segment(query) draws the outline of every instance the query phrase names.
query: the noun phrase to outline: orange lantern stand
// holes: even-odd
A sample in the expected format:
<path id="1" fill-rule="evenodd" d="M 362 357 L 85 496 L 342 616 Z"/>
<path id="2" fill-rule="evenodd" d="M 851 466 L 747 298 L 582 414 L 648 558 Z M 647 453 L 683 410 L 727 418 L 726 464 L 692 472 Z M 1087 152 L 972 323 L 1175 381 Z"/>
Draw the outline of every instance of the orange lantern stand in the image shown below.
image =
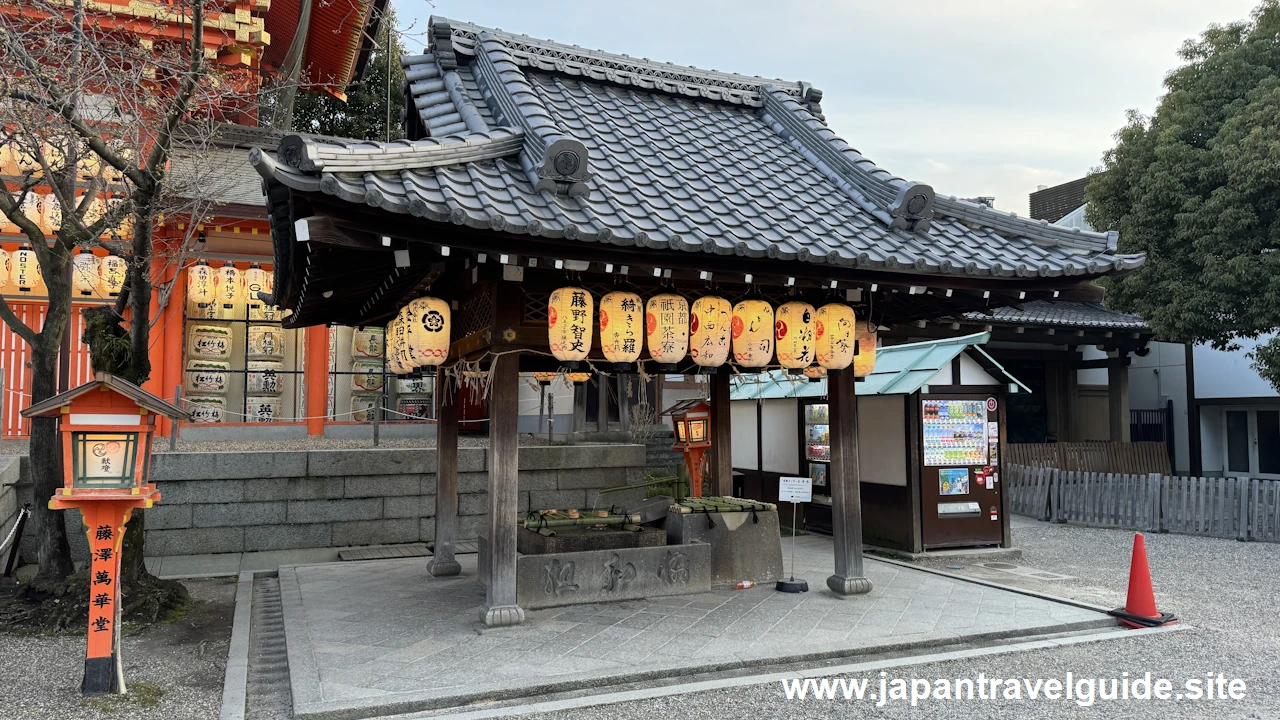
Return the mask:
<path id="1" fill-rule="evenodd" d="M 97 373 L 94 381 L 26 408 L 21 414 L 27 418 L 58 418 L 63 447 L 64 487 L 48 501 L 51 510 L 80 509 L 91 553 L 88 638 L 82 694 L 125 693 L 120 652 L 120 629 L 121 609 L 119 579 L 125 526 L 135 508 L 149 508 L 161 498 L 156 486 L 148 483 L 152 442 L 157 416 L 190 420 L 186 412 L 122 379 L 106 373 Z"/>
<path id="2" fill-rule="evenodd" d="M 707 400 L 697 398 L 682 401 L 669 408 L 662 414 L 671 416 L 675 427 L 675 442 L 672 449 L 682 452 L 690 478 L 692 497 L 702 497 L 702 461 L 706 452 L 712 445 L 710 439 L 710 406 Z"/>

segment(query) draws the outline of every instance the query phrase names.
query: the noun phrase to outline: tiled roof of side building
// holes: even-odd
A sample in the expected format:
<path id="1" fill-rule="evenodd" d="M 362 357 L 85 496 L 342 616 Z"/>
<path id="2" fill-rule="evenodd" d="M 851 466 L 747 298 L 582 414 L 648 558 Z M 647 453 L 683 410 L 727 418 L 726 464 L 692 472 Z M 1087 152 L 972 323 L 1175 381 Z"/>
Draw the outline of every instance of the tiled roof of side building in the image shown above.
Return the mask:
<path id="1" fill-rule="evenodd" d="M 974 312 L 965 314 L 966 319 L 989 324 L 1016 325 L 1087 329 L 1091 328 L 1140 332 L 1151 332 L 1150 327 L 1141 316 L 1109 309 L 1098 303 L 1058 300 L 1036 300 L 1024 303 L 1021 309 L 1009 307 L 997 308 L 992 315 Z"/>
<path id="2" fill-rule="evenodd" d="M 406 57 L 410 140 L 385 143 L 286 137 L 276 160 L 257 150 L 251 160 L 265 179 L 304 192 L 318 192 L 399 213 L 481 229 L 599 243 L 762 258 L 938 276 L 1069 277 L 1080 279 L 1136 269 L 1145 258 L 1116 253 L 1116 235 L 1056 227 L 964 200 L 936 195 L 930 186 L 903 180 L 874 164 L 828 129 L 820 109 L 821 92 L 807 84 L 710 71 L 604 53 L 433 18 L 429 54 Z"/>
<path id="3" fill-rule="evenodd" d="M 1085 191 L 1089 178 L 1081 178 L 1031 193 L 1030 198 L 1030 215 L 1032 219 L 1055 223 L 1065 216 L 1085 204 Z"/>

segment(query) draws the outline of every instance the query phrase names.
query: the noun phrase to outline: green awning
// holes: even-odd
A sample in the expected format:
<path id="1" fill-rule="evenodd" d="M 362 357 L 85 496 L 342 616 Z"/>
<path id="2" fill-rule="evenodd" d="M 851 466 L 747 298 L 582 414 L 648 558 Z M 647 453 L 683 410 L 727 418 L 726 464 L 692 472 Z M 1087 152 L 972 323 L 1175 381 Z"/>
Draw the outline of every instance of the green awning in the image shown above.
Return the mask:
<path id="1" fill-rule="evenodd" d="M 990 338 L 990 333 L 984 332 L 958 337 L 877 348 L 876 366 L 872 374 L 856 385 L 856 395 L 911 394 L 921 389 L 942 369 L 946 367 L 965 350 L 985 344 Z M 792 375 L 783 370 L 772 370 L 764 373 L 736 375 L 732 379 L 731 400 L 746 400 L 821 397 L 827 394 L 826 379 L 812 382 L 802 375 Z M 1007 371 L 983 351 L 988 360 L 1007 375 Z M 1017 382 L 1023 389 L 1030 392 L 1023 383 Z"/>

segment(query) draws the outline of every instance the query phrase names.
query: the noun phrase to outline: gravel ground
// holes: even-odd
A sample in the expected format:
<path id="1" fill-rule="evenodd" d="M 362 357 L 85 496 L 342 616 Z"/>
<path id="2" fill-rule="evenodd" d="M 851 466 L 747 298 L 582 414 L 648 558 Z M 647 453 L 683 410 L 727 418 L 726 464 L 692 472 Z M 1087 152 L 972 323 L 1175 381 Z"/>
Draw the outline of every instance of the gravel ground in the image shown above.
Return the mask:
<path id="1" fill-rule="evenodd" d="M 0 634 L 0 717 L 10 720 L 210 720 L 219 718 L 223 682 L 232 622 L 236 584 L 230 579 L 185 581 L 197 605 L 185 617 L 123 637 L 124 676 L 131 695 L 85 699 L 78 693 L 83 674 L 85 637 L 83 633 L 38 637 Z"/>
<path id="2" fill-rule="evenodd" d="M 612 720 L 619 717 L 707 718 L 721 716 L 811 718 L 862 716 L 881 718 L 1076 718 L 1084 716 L 1115 718 L 1259 719 L 1280 717 L 1280 621 L 1274 608 L 1280 599 L 1280 546 L 1165 534 L 1146 537 L 1159 609 L 1177 614 L 1190 628 L 1160 635 L 890 670 L 889 678 L 964 678 L 984 672 L 988 678 L 1062 678 L 1068 670 L 1076 677 L 1119 678 L 1124 671 L 1137 676 L 1147 672 L 1176 682 L 1217 672 L 1248 682 L 1248 697 L 1242 701 L 1098 701 L 1092 708 L 1080 708 L 1072 701 L 925 701 L 917 709 L 899 701 L 878 709 L 868 701 L 786 701 L 778 684 L 686 695 L 556 713 L 556 720 Z M 1023 565 L 1074 576 L 1075 580 L 1047 582 L 1024 579 L 999 571 L 969 567 L 956 572 L 1111 606 L 1123 605 L 1133 535 L 1117 530 L 1070 527 L 1016 518 L 1014 541 L 1024 552 Z M 879 684 L 878 672 L 858 676 Z M 550 714 L 524 718 L 552 718 Z M 948 561 L 931 561 L 943 567 Z"/>

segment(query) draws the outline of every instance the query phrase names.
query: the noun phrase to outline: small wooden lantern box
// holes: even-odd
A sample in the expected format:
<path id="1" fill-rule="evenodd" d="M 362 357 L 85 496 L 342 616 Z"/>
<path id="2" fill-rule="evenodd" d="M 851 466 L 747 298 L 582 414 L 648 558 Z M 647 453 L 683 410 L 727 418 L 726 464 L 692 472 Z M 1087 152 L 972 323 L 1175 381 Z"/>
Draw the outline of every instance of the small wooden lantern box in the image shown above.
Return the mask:
<path id="1" fill-rule="evenodd" d="M 672 449 L 683 453 L 691 484 L 691 493 L 693 497 L 702 497 L 702 460 L 705 453 L 711 446 L 710 435 L 710 406 L 707 400 L 695 398 L 679 402 L 666 410 L 663 414 L 671 416 L 675 427 L 675 442 Z"/>
<path id="2" fill-rule="evenodd" d="M 161 498 L 156 486 L 148 482 L 156 415 L 189 420 L 186 412 L 128 382 L 107 373 L 98 373 L 93 381 L 22 410 L 26 418 L 58 418 L 63 448 L 64 488 L 48 501 L 51 510 L 80 509 L 86 529 L 91 555 L 88 642 L 82 692 L 87 695 L 125 692 L 119 648 L 120 597 L 119 574 L 125 527 L 134 508 L 149 508 Z"/>

